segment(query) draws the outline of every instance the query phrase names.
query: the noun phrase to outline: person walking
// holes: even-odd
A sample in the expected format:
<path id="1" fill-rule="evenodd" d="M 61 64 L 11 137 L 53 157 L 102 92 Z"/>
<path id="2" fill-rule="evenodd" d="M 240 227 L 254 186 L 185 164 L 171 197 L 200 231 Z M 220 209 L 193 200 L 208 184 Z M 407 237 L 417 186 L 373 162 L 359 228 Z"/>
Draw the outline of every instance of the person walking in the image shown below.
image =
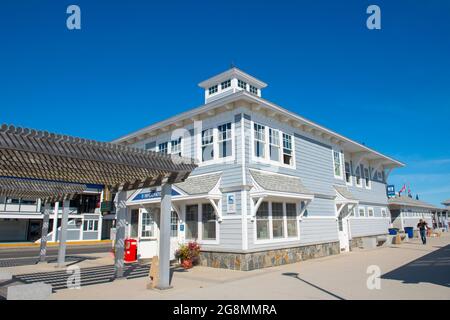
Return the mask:
<path id="1" fill-rule="evenodd" d="M 424 245 L 426 244 L 426 233 L 427 229 L 429 229 L 427 222 L 426 222 L 422 219 L 421 218 L 418 224 L 417 225 L 418 230 L 419 228 L 421 239 Z"/>
<path id="2" fill-rule="evenodd" d="M 448 221 L 446 217 L 447 216 L 443 216 L 443 225 L 446 232 L 450 231 L 449 230 L 449 226 Z"/>

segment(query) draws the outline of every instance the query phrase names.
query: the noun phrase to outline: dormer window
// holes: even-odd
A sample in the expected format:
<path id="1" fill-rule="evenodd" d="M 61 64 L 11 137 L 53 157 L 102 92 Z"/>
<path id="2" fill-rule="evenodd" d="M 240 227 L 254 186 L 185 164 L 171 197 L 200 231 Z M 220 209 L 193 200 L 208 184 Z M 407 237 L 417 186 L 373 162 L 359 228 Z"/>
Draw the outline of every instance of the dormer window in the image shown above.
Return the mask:
<path id="1" fill-rule="evenodd" d="M 258 89 L 254 86 L 250 85 L 250 93 L 257 95 L 258 93 Z"/>
<path id="2" fill-rule="evenodd" d="M 238 80 L 238 87 L 243 89 L 246 90 L 247 88 L 247 83 L 241 80 Z"/>
<path id="3" fill-rule="evenodd" d="M 227 80 L 221 83 L 221 90 L 223 90 L 227 88 L 231 87 L 231 80 Z"/>
<path id="4" fill-rule="evenodd" d="M 211 95 L 218 92 L 218 85 L 216 85 L 209 88 L 209 95 Z"/>

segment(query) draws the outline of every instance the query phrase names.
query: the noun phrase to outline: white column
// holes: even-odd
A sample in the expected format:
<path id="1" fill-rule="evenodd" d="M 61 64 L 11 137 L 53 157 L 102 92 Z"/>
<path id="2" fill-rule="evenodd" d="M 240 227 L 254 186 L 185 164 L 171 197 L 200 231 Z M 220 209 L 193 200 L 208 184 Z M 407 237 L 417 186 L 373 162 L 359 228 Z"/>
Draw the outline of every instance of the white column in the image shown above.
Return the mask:
<path id="1" fill-rule="evenodd" d="M 47 241 L 49 224 L 50 207 L 50 203 L 46 202 L 44 208 L 42 229 L 40 247 L 40 262 L 45 262 L 46 258 Z M 40 205 L 40 198 L 39 200 L 39 207 Z"/>
<path id="2" fill-rule="evenodd" d="M 126 191 L 119 191 L 116 195 L 115 199 L 116 215 L 116 228 L 115 251 L 115 262 L 114 266 L 115 270 L 115 278 L 123 278 L 124 268 L 124 249 L 125 231 L 127 219 L 127 210 L 125 202 L 126 200 Z"/>
<path id="3" fill-rule="evenodd" d="M 61 227 L 59 239 L 58 260 L 58 267 L 63 267 L 65 264 L 66 247 L 67 233 L 69 210 L 70 201 L 68 200 L 64 200 L 63 205 L 63 209 Z"/>
<path id="4" fill-rule="evenodd" d="M 57 240 L 56 236 L 57 234 L 57 228 L 58 216 L 59 206 L 59 202 L 55 202 L 54 209 L 53 229 L 52 238 L 52 242 L 56 242 Z"/>
<path id="5" fill-rule="evenodd" d="M 160 228 L 159 243 L 159 280 L 158 289 L 166 289 L 170 288 L 170 232 L 171 210 L 171 195 L 172 185 L 168 183 L 165 183 L 162 185 L 161 196 Z"/>
<path id="6" fill-rule="evenodd" d="M 101 240 L 102 238 L 102 230 L 103 216 L 101 210 L 101 206 L 99 209 L 99 213 L 98 230 L 98 240 Z M 100 206 L 104 199 L 104 191 L 102 191 L 100 195 Z"/>

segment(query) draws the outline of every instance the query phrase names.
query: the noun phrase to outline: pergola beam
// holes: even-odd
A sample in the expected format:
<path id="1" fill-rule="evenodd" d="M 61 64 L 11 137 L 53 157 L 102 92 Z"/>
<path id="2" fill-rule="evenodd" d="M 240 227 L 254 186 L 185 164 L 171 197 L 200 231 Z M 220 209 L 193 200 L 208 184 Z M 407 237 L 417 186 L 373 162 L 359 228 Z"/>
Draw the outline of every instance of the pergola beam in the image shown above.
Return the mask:
<path id="1" fill-rule="evenodd" d="M 119 202 L 117 217 L 118 226 L 116 242 L 116 276 L 123 277 L 123 242 L 125 234 L 126 212 L 126 207 L 122 207 L 126 191 L 138 188 L 158 186 L 163 184 L 163 189 L 168 191 L 171 184 L 184 181 L 197 166 L 195 160 L 174 155 L 168 155 L 141 149 L 127 147 L 116 144 L 89 140 L 30 129 L 24 129 L 12 126 L 2 125 L 0 129 L 0 177 L 18 178 L 44 180 L 62 183 L 67 182 L 82 184 L 96 184 L 101 185 L 110 190 L 118 190 Z M 58 264 L 63 265 L 65 252 L 65 241 L 68 212 L 67 196 L 70 192 L 56 192 L 48 199 L 64 198 L 63 220 L 60 235 L 60 249 L 58 257 Z M 169 252 L 163 252 L 161 247 L 166 248 L 171 236 L 164 231 L 160 248 L 161 262 L 160 278 L 164 287 L 168 285 L 169 273 L 167 259 Z M 169 214 L 163 224 L 165 230 L 170 222 L 170 195 L 164 193 L 162 205 Z M 41 198 L 41 194 L 36 193 L 42 189 L 33 194 Z"/>

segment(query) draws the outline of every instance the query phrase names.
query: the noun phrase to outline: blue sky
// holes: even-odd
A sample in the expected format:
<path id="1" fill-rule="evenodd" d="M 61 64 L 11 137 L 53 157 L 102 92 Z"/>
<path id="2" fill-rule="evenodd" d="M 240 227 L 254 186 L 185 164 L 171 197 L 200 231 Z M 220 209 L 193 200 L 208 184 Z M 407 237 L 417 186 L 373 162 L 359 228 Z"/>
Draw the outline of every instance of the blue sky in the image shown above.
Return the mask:
<path id="1" fill-rule="evenodd" d="M 417 1 L 298 1 L 288 0 L 266 1 L 178 1 L 147 1 L 127 0 L 89 1 L 7 0 L 0 3 L 0 122 L 107 141 L 203 103 L 202 90 L 196 86 L 201 81 L 228 68 L 232 62 L 245 71 L 267 82 L 264 97 L 303 116 L 406 163 L 408 167 L 392 172 L 390 179 L 399 188 L 405 183 L 409 183 L 414 194 L 418 193 L 421 199 L 436 204 L 450 197 L 450 2 L 445 0 Z M 81 7 L 82 30 L 70 31 L 66 28 L 66 7 L 74 3 Z M 381 7 L 382 30 L 366 29 L 366 9 L 372 3 Z"/>

